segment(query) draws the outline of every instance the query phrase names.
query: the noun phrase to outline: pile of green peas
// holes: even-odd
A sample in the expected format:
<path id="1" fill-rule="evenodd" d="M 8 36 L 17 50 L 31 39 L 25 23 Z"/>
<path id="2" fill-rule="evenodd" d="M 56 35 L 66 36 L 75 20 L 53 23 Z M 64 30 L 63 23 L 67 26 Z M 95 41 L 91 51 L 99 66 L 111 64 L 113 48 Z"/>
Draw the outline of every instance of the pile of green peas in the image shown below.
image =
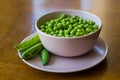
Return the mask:
<path id="1" fill-rule="evenodd" d="M 84 20 L 84 19 L 77 16 L 70 16 L 66 14 L 61 14 L 58 18 L 50 20 L 46 22 L 42 25 L 38 27 L 41 31 L 48 34 L 53 36 L 64 37 L 75 37 L 84 36 L 92 33 L 96 31 L 97 29 L 98 31 L 98 27 L 97 23 L 96 25 L 94 21 L 90 20 Z"/>

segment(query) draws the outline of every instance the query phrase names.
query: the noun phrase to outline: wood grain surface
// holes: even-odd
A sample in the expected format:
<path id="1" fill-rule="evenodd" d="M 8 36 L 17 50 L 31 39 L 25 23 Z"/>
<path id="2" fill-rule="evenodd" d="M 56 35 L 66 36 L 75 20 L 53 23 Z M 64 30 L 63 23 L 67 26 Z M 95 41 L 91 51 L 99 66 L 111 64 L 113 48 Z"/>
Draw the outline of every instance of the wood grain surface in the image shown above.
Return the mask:
<path id="1" fill-rule="evenodd" d="M 120 0 L 2 0 L 0 3 L 0 80 L 119 80 L 120 78 L 120 4 Z M 36 32 L 35 31 L 34 25 L 36 20 L 42 15 L 47 12 L 54 10 L 58 10 L 61 9 L 74 9 L 87 11 L 91 12 L 95 14 L 101 18 L 103 23 L 103 27 L 101 33 L 100 32 L 100 37 L 104 39 L 107 43 L 109 47 L 109 51 L 107 56 L 105 60 L 98 65 L 90 69 L 84 71 L 72 73 L 64 74 L 51 73 L 38 70 L 35 69 L 30 67 L 24 63 L 22 61 L 19 57 L 16 49 L 13 49 L 13 46 L 18 43 L 26 37 L 32 33 Z"/>

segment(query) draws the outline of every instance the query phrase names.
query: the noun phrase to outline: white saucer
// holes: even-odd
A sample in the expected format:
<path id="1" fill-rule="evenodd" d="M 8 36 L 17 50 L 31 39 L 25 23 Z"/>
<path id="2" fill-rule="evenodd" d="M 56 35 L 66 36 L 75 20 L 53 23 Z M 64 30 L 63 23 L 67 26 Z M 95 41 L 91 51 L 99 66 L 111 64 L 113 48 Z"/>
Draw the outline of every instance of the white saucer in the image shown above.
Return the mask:
<path id="1" fill-rule="evenodd" d="M 26 60 L 22 59 L 23 62 L 30 66 L 39 70 L 41 70 L 49 72 L 62 73 L 66 73 L 80 71 L 88 69 L 95 66 L 101 62 L 106 56 L 108 51 L 108 47 L 105 41 L 102 40 L 104 39 L 99 38 L 96 44 L 92 50 L 86 54 L 82 56 L 69 58 L 57 56 L 52 54 L 50 56 L 50 60 L 48 65 L 44 66 L 42 65 L 41 61 L 40 56 L 35 57 L 35 58 L 30 60 Z M 24 41 L 32 37 L 38 33 L 34 33 L 24 39 L 23 41 Z M 20 52 L 19 51 L 18 54 L 20 58 L 21 56 Z"/>

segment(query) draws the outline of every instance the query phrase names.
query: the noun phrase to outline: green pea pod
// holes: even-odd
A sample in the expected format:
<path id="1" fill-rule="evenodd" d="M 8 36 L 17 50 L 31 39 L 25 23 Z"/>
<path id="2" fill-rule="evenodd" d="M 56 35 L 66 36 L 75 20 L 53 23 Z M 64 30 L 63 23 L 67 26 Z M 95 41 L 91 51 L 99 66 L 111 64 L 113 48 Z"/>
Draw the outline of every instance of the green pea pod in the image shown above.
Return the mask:
<path id="1" fill-rule="evenodd" d="M 33 58 L 42 50 L 43 46 L 41 43 L 38 43 L 33 46 L 24 51 L 21 55 L 22 58 L 26 60 Z"/>
<path id="2" fill-rule="evenodd" d="M 31 38 L 26 41 L 23 42 L 19 44 L 14 46 L 14 48 L 17 48 L 19 50 L 17 51 L 22 51 L 22 52 L 32 46 L 36 44 L 41 42 L 38 35 L 35 35 L 35 36 Z"/>
<path id="3" fill-rule="evenodd" d="M 42 49 L 41 54 L 42 64 L 44 65 L 48 64 L 49 60 L 49 53 L 46 49 Z"/>

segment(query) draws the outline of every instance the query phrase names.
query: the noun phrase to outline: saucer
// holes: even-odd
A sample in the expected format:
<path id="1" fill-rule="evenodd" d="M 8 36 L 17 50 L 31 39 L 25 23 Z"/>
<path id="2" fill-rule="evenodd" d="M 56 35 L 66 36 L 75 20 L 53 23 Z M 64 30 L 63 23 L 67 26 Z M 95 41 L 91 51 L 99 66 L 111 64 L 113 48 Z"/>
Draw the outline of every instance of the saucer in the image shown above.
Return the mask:
<path id="1" fill-rule="evenodd" d="M 49 72 L 60 73 L 67 73 L 79 71 L 85 70 L 91 68 L 95 66 L 101 62 L 103 61 L 106 56 L 108 52 L 108 48 L 107 44 L 103 39 L 99 37 L 96 44 L 91 51 L 90 51 L 86 54 L 81 56 L 73 57 L 63 57 L 51 54 L 50 55 L 50 60 L 48 65 L 44 66 L 42 64 L 40 56 L 35 57 L 35 58 L 30 60 L 26 60 L 22 59 L 23 62 L 32 67 L 36 69 Z M 23 42 L 36 35 L 38 33 L 34 33 L 25 38 L 22 42 Z M 21 55 L 19 51 L 18 54 L 21 59 Z"/>

